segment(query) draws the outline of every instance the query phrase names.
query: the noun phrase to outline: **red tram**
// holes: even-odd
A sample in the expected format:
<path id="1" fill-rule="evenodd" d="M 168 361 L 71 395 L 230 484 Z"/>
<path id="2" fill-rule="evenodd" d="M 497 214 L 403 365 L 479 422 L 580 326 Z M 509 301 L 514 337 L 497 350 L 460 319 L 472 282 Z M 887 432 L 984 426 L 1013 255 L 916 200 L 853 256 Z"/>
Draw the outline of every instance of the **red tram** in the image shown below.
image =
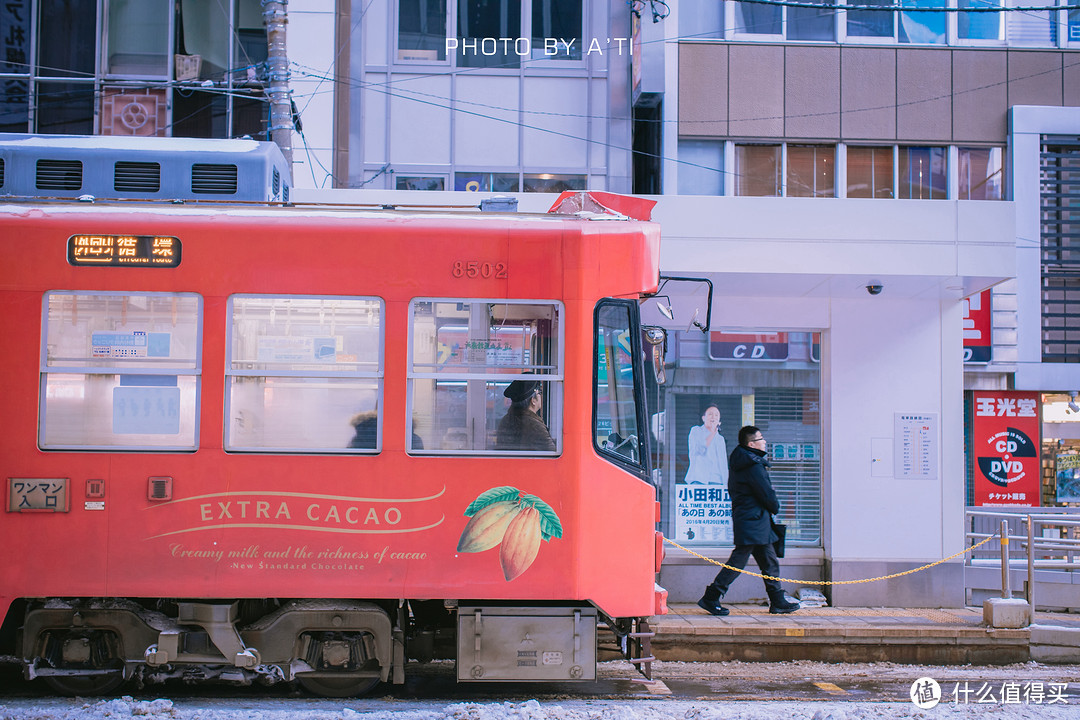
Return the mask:
<path id="1" fill-rule="evenodd" d="M 658 285 L 659 229 L 650 223 L 607 212 L 539 215 L 506 213 L 38 200 L 0 205 L 0 334 L 7 349 L 0 362 L 5 431 L 0 436 L 5 505 L 0 540 L 8 559 L 0 572 L 0 653 L 65 694 L 108 693 L 127 680 L 297 681 L 318 695 L 358 695 L 382 681 L 403 682 L 406 661 L 451 654 L 460 681 L 594 679 L 598 628 L 608 625 L 640 660 L 648 616 L 664 611 L 664 593 L 654 583 L 662 555 L 655 488 L 649 483 L 642 338 L 637 302 Z M 540 384 L 540 411 L 556 449 L 501 449 L 497 429 L 509 403 L 503 392 L 516 379 Z"/>

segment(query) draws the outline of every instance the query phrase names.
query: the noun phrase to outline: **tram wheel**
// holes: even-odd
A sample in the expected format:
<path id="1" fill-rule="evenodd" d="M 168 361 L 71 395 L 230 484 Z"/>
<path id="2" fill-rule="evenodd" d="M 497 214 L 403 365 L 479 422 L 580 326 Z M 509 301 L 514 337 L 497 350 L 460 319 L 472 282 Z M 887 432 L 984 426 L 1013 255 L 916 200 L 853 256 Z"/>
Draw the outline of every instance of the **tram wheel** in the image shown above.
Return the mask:
<path id="1" fill-rule="evenodd" d="M 57 693 L 68 696 L 95 696 L 108 694 L 123 684 L 124 680 L 122 672 L 97 675 L 45 676 L 41 679 Z"/>
<path id="2" fill-rule="evenodd" d="M 379 677 L 363 676 L 342 673 L 340 677 L 331 677 L 325 676 L 317 677 L 298 675 L 297 679 L 300 685 L 311 693 L 325 697 L 351 697 L 364 695 L 377 686 L 381 681 Z"/>

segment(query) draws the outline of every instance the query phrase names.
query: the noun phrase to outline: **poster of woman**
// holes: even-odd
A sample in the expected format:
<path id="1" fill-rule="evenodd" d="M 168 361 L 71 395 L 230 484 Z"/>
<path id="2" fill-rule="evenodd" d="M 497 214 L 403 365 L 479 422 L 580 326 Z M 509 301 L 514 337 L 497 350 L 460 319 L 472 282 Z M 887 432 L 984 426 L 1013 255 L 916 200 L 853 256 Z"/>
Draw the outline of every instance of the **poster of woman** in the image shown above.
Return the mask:
<path id="1" fill-rule="evenodd" d="M 682 482 L 676 485 L 674 502 L 676 539 L 681 542 L 714 544 L 731 542 L 730 500 L 727 492 L 728 462 L 726 442 L 720 431 L 722 414 L 716 405 L 710 404 L 701 413 L 701 424 L 690 427 L 685 437 L 688 467 Z"/>

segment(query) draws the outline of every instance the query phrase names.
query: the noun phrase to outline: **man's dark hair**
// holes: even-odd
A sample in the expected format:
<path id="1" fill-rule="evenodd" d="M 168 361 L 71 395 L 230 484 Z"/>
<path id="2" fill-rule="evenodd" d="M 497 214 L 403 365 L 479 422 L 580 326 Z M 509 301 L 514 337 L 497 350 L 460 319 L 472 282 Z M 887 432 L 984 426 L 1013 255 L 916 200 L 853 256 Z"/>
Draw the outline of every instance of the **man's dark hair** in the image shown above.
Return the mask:
<path id="1" fill-rule="evenodd" d="M 740 445 L 748 445 L 750 439 L 760 432 L 760 429 L 755 426 L 749 425 L 740 428 L 738 435 L 738 441 Z"/>

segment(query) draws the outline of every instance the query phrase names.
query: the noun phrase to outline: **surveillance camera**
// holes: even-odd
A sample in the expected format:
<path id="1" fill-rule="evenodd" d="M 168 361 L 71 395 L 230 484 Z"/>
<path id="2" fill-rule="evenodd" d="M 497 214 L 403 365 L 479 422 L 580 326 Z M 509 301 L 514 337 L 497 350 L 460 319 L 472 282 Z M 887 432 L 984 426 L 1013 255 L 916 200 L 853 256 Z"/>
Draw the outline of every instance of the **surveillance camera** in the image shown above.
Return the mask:
<path id="1" fill-rule="evenodd" d="M 879 295 L 883 289 L 883 285 L 879 284 L 866 284 L 866 289 L 869 294 L 873 296 Z"/>

